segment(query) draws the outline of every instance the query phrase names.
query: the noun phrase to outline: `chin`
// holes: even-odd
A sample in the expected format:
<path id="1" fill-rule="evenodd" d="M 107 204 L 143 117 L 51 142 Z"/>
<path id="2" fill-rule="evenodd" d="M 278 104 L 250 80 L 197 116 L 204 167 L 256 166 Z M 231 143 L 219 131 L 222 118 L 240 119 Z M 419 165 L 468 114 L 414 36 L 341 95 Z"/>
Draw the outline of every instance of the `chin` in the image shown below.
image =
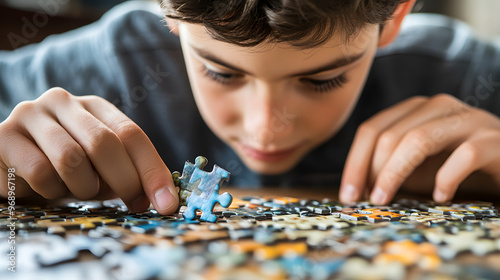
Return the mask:
<path id="1" fill-rule="evenodd" d="M 256 166 L 248 165 L 247 163 L 247 167 L 254 172 L 264 175 L 277 175 L 282 174 L 290 170 L 292 168 L 287 168 L 272 166 L 265 166 L 259 165 L 261 166 Z"/>
<path id="2" fill-rule="evenodd" d="M 292 169 L 298 162 L 298 160 L 285 160 L 278 162 L 265 162 L 249 158 L 241 158 L 244 163 L 248 168 L 254 172 L 265 175 L 277 175 L 285 173 Z"/>
<path id="3" fill-rule="evenodd" d="M 289 171 L 297 165 L 307 152 L 308 150 L 304 148 L 298 149 L 287 156 L 280 158 L 272 157 L 268 158 L 264 158 L 257 156 L 252 156 L 252 154 L 246 153 L 245 150 L 241 149 L 237 146 L 234 149 L 239 157 L 246 166 L 248 168 L 254 172 L 264 175 L 277 175 L 285 173 Z"/>

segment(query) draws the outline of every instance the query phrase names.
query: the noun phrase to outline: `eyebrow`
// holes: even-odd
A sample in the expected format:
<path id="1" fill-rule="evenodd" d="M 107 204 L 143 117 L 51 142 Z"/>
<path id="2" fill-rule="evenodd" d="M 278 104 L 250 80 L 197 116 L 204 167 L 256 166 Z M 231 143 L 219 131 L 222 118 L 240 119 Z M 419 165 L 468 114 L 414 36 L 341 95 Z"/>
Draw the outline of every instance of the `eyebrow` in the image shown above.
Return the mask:
<path id="1" fill-rule="evenodd" d="M 342 67 L 353 63 L 357 61 L 362 57 L 363 57 L 366 51 L 360 53 L 347 56 L 347 55 L 310 70 L 303 72 L 289 75 L 290 77 L 303 76 L 307 76 L 312 75 Z M 190 47 L 195 51 L 195 53 L 201 57 L 209 61 L 213 62 L 231 70 L 247 74 L 251 74 L 251 73 L 229 63 L 207 51 L 193 46 Z"/>

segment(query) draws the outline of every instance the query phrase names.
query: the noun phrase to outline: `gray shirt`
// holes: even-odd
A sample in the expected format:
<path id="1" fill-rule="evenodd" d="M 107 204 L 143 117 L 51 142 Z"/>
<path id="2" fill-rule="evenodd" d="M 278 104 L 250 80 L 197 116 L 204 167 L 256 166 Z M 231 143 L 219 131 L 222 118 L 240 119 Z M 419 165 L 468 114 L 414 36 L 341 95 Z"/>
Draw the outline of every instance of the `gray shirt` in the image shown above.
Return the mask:
<path id="1" fill-rule="evenodd" d="M 129 2 L 116 7 L 103 16 L 98 22 L 64 34 L 50 36 L 41 43 L 24 47 L 16 51 L 0 51 L 0 120 L 5 119 L 18 102 L 34 99 L 51 87 L 59 86 L 76 95 L 98 95 L 110 101 L 137 123 L 150 138 L 170 170 L 181 170 L 185 160 L 193 161 L 197 155 L 204 155 L 210 160 L 209 164 L 216 163 L 231 172 L 230 184 L 240 186 L 281 185 L 317 185 L 334 186 L 338 185 L 343 166 L 356 129 L 360 123 L 383 109 L 415 95 L 430 96 L 439 93 L 449 93 L 471 105 L 483 108 L 496 114 L 500 115 L 500 46 L 478 40 L 467 26 L 455 20 L 440 15 L 413 14 L 406 17 L 401 33 L 392 45 L 378 51 L 367 82 L 356 108 L 346 124 L 336 135 L 307 155 L 295 168 L 284 174 L 273 176 L 265 176 L 249 171 L 232 150 L 212 133 L 202 119 L 194 102 L 188 80 L 178 37 L 171 33 L 165 25 L 157 4 Z"/>

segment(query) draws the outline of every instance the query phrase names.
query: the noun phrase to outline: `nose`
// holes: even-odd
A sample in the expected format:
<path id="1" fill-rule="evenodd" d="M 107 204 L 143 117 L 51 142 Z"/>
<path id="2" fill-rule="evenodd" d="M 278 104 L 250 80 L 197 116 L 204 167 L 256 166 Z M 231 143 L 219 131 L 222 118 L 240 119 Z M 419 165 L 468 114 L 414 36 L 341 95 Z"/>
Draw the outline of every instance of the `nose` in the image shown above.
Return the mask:
<path id="1" fill-rule="evenodd" d="M 244 116 L 244 126 L 245 132 L 250 136 L 251 145 L 256 148 L 272 149 L 274 145 L 279 147 L 287 143 L 293 131 L 295 115 L 290 112 L 286 102 L 287 100 L 286 88 L 283 86 L 274 86 L 262 83 L 258 85 L 247 95 Z"/>

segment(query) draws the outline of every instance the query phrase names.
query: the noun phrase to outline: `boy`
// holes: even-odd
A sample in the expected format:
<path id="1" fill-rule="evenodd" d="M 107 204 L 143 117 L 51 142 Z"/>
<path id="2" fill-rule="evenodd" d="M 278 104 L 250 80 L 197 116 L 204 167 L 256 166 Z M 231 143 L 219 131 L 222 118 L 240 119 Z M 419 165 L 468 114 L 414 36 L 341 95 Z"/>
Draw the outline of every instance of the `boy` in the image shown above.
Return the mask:
<path id="1" fill-rule="evenodd" d="M 95 24 L 14 52 L 1 54 L 1 88 L 3 112 L 7 118 L 0 125 L 0 165 L 3 179 L 9 168 L 16 168 L 16 197 L 39 195 L 50 199 L 70 195 L 82 199 L 120 197 L 132 211 L 143 211 L 151 203 L 162 214 L 172 213 L 177 207 L 178 199 L 168 167 L 178 171 L 184 161 L 201 154 L 230 171 L 232 185 L 335 185 L 343 171 L 339 198 L 345 202 L 359 200 L 365 191 L 376 205 L 388 203 L 403 183 L 407 189 L 425 193 L 432 191 L 435 201 L 451 200 L 462 181 L 461 190 L 497 195 L 500 183 L 500 119 L 483 109 L 499 114 L 498 85 L 498 48 L 478 41 L 461 24 L 439 16 L 416 16 L 407 23 L 405 30 L 393 45 L 405 17 L 414 3 L 400 0 L 372 1 L 184 1 L 164 0 L 163 5 L 171 33 L 160 23 L 160 18 L 142 3 L 122 5 Z M 4 179 L 0 189 L 2 197 L 8 194 Z"/>

